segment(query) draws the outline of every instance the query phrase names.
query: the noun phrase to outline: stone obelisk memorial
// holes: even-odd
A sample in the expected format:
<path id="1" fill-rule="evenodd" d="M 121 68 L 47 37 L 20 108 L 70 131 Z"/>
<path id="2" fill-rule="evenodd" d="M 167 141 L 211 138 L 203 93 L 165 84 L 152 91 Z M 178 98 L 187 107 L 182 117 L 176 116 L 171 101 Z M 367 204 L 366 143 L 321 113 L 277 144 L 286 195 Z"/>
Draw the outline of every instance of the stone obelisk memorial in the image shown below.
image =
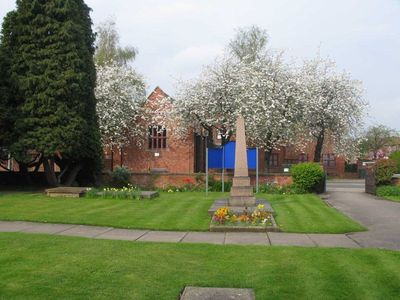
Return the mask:
<path id="1" fill-rule="evenodd" d="M 266 210 L 273 211 L 270 205 L 265 199 L 256 199 L 253 192 L 253 188 L 250 183 L 250 179 L 248 169 L 247 152 L 245 130 L 244 117 L 239 116 L 236 123 L 236 135 L 235 158 L 235 162 L 233 182 L 231 189 L 230 196 L 228 199 L 219 199 L 214 202 L 208 211 L 211 216 L 219 208 L 228 206 L 232 213 L 242 213 L 246 210 L 251 213 L 256 208 L 258 204 L 263 204 Z"/>
<path id="2" fill-rule="evenodd" d="M 247 152 L 245 130 L 244 118 L 241 116 L 239 116 L 236 123 L 236 135 L 235 158 L 235 164 L 233 181 L 229 199 L 228 200 L 228 205 L 230 206 L 251 207 L 256 205 L 256 199 L 253 193 L 253 188 L 250 183 L 250 179 L 248 171 Z"/>

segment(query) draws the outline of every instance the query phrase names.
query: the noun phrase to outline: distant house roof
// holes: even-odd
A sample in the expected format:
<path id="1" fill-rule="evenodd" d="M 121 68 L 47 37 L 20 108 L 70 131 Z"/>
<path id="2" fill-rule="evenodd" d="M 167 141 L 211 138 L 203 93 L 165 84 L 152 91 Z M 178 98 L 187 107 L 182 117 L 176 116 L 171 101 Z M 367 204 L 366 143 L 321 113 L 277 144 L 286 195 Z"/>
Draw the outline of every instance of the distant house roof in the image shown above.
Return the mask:
<path id="1" fill-rule="evenodd" d="M 169 98 L 171 97 L 163 91 L 158 85 L 150 94 L 147 98 L 148 100 L 153 101 L 151 100 L 156 100 L 168 97 Z"/>

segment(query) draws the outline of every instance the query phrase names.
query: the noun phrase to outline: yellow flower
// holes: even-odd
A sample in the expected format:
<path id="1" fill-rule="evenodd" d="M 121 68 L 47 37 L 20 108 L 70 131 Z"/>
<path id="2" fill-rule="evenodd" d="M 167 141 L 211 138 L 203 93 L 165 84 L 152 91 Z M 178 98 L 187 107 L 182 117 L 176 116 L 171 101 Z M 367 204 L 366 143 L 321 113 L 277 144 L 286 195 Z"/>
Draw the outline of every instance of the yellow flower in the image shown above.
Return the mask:
<path id="1" fill-rule="evenodd" d="M 217 210 L 215 213 L 215 215 L 221 218 L 226 218 L 224 217 L 228 215 L 228 209 L 227 207 L 223 207 L 218 209 Z"/>
<path id="2" fill-rule="evenodd" d="M 262 210 L 264 207 L 264 205 L 262 204 L 260 204 L 257 206 L 258 210 Z"/>

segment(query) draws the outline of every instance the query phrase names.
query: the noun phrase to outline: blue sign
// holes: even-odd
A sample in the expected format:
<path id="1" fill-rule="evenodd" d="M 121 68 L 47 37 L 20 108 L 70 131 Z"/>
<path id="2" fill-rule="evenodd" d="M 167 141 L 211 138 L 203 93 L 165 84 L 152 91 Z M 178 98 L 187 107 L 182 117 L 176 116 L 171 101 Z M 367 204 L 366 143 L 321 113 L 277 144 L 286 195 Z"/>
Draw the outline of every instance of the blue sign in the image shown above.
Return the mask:
<path id="1" fill-rule="evenodd" d="M 232 141 L 227 143 L 222 147 L 220 148 L 208 148 L 208 168 L 215 168 L 234 169 L 235 163 L 235 150 L 236 142 Z M 257 169 L 257 152 L 256 148 L 247 148 L 247 153 L 248 169 Z"/>
<path id="2" fill-rule="evenodd" d="M 222 156 L 223 152 L 223 148 L 208 148 L 208 168 L 215 168 L 220 169 L 218 168 L 223 168 L 223 161 Z"/>

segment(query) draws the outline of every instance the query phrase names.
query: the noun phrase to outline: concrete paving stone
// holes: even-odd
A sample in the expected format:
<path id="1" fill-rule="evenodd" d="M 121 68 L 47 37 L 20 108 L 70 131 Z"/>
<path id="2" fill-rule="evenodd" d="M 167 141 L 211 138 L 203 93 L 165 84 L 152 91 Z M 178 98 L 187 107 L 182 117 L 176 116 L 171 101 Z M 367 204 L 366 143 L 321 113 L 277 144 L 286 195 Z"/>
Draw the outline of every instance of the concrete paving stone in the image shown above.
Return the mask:
<path id="1" fill-rule="evenodd" d="M 135 240 L 139 238 L 149 231 L 147 230 L 140 230 L 120 229 L 113 229 L 109 231 L 108 231 L 97 236 L 95 237 L 98 239 L 103 239 L 122 240 Z"/>
<path id="2" fill-rule="evenodd" d="M 384 231 L 376 231 L 372 230 L 367 232 L 362 232 L 347 234 L 364 248 L 381 248 L 393 250 L 400 250 L 400 236 L 393 236 L 393 230 L 389 229 Z"/>
<path id="3" fill-rule="evenodd" d="M 151 199 L 157 197 L 159 197 L 159 192 L 157 191 L 142 191 L 140 194 L 140 198 L 143 199 Z"/>
<path id="4" fill-rule="evenodd" d="M 180 242 L 182 238 L 186 235 L 187 232 L 164 231 L 163 231 L 150 231 L 138 239 L 138 241 L 144 241 L 163 242 Z"/>
<path id="5" fill-rule="evenodd" d="M 314 242 L 306 235 L 308 234 L 287 233 L 282 233 L 268 232 L 269 240 L 270 238 L 271 245 L 279 245 L 300 246 L 305 246 L 312 247 L 316 246 Z"/>
<path id="6" fill-rule="evenodd" d="M 226 288 L 204 287 L 197 287 L 187 286 L 184 290 L 181 296 L 180 300 L 229 300 L 227 299 L 236 300 L 255 300 L 255 295 L 253 289 L 233 288 Z"/>
<path id="7" fill-rule="evenodd" d="M 244 232 L 226 232 L 225 244 L 239 244 L 246 245 L 244 244 L 261 245 L 270 245 L 267 234 L 266 233 Z"/>
<path id="8" fill-rule="evenodd" d="M 19 221 L 0 221 L 0 232 L 18 232 L 22 230 L 27 229 L 33 225 L 34 223 Z"/>
<path id="9" fill-rule="evenodd" d="M 218 244 L 222 244 L 224 243 L 225 235 L 224 233 L 214 232 L 189 232 L 184 238 L 181 242 L 190 243 L 205 243 Z"/>
<path id="10" fill-rule="evenodd" d="M 66 224 L 59 224 L 39 223 L 32 223 L 30 227 L 27 228 L 22 230 L 22 232 L 32 233 L 36 233 L 53 234 L 64 231 L 71 228 L 76 227 L 76 225 Z"/>
<path id="11" fill-rule="evenodd" d="M 56 234 L 61 235 L 74 236 L 89 237 L 94 237 L 101 234 L 106 232 L 112 229 L 112 227 L 105 227 L 93 226 L 79 225 L 58 233 Z"/>
<path id="12" fill-rule="evenodd" d="M 308 235 L 318 246 L 325 247 L 336 247 L 355 248 L 360 248 L 360 246 L 347 236 L 344 234 L 308 234 Z"/>

